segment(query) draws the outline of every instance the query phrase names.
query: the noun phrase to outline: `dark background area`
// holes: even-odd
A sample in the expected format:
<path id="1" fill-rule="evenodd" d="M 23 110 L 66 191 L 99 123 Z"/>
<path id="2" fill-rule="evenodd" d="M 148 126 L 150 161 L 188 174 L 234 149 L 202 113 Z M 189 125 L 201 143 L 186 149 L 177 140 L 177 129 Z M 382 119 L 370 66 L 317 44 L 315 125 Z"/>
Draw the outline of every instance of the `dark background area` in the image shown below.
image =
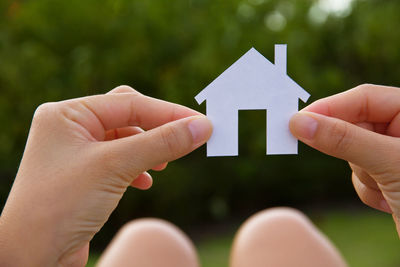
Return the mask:
<path id="1" fill-rule="evenodd" d="M 4 205 L 18 168 L 35 108 L 42 103 L 104 93 L 121 84 L 127 84 L 145 94 L 191 107 L 204 113 L 206 105 L 198 106 L 193 97 L 250 48 L 254 47 L 273 62 L 275 43 L 288 43 L 288 75 L 312 95 L 307 104 L 320 98 L 344 91 L 363 83 L 371 83 L 400 86 L 400 2 L 393 0 L 335 1 L 312 1 L 238 0 L 226 1 L 204 0 L 177 0 L 171 1 L 133 0 L 3 1 L 0 5 L 0 207 Z M 268 207 L 285 205 L 306 209 L 325 207 L 343 207 L 358 201 L 351 184 L 348 165 L 299 143 L 299 156 L 265 156 L 265 111 L 240 111 L 240 157 L 207 158 L 204 147 L 169 165 L 165 171 L 154 174 L 154 186 L 148 191 L 129 189 L 108 222 L 92 243 L 101 249 L 122 225 L 132 219 L 144 216 L 160 217 L 171 221 L 187 230 L 200 228 L 204 225 L 222 224 L 234 220 L 242 220 L 255 211 Z"/>

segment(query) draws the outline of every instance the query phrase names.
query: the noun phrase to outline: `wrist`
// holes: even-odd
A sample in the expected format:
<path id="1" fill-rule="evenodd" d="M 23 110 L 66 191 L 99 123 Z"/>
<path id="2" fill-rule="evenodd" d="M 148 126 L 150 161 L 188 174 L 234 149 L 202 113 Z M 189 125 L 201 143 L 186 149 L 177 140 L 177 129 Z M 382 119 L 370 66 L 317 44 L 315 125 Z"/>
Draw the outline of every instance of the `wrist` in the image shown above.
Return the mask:
<path id="1" fill-rule="evenodd" d="M 18 246 L 16 237 L 13 238 L 14 234 L 7 224 L 3 214 L 0 218 L 0 266 L 25 266 L 27 263 L 25 246 L 22 245 Z M 19 247 L 20 251 L 18 252 L 18 248 Z"/>
<path id="2" fill-rule="evenodd" d="M 19 216 L 8 216 L 16 214 L 7 214 L 6 206 L 0 218 L 0 266 L 50 266 L 54 265 L 50 254 L 52 250 L 47 244 L 49 242 L 44 242 L 45 240 L 43 231 L 38 231 L 26 218 L 16 219 Z"/>

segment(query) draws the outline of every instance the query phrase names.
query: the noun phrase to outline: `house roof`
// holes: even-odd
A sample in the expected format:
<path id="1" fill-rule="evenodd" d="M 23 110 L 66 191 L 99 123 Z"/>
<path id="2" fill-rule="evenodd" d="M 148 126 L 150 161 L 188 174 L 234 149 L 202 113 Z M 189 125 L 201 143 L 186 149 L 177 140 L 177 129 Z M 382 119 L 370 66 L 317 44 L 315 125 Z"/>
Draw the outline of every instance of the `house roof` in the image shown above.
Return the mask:
<path id="1" fill-rule="evenodd" d="M 307 92 L 289 77 L 286 73 L 282 72 L 273 64 L 261 54 L 254 48 L 252 48 L 241 57 L 218 77 L 204 89 L 195 97 L 196 101 L 200 104 L 210 96 L 212 91 L 216 89 L 216 84 L 224 81 L 228 76 L 230 80 L 233 76 L 228 74 L 240 72 L 241 73 L 245 73 L 250 71 L 252 76 L 264 75 L 261 73 L 272 72 L 274 79 L 284 82 L 285 86 L 283 86 L 286 90 L 290 90 L 292 94 L 299 98 L 304 102 L 306 102 L 310 96 L 308 92 Z M 258 68 L 262 68 L 262 72 L 258 71 Z M 266 77 L 261 77 L 264 79 L 259 79 L 264 81 Z M 233 79 L 237 77 L 240 79 L 236 74 Z"/>

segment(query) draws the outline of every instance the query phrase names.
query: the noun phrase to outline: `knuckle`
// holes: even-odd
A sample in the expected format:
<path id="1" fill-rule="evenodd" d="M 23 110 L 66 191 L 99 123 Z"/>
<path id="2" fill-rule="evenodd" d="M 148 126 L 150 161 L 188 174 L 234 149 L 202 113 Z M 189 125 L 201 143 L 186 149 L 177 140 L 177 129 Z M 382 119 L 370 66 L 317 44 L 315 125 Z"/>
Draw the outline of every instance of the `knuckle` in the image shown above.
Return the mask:
<path id="1" fill-rule="evenodd" d="M 367 92 L 365 91 L 372 90 L 370 89 L 376 87 L 376 85 L 367 83 L 363 83 L 365 84 L 358 85 L 355 89 L 362 92 Z"/>
<path id="2" fill-rule="evenodd" d="M 56 103 L 50 102 L 46 103 L 44 103 L 38 106 L 35 111 L 33 117 L 33 121 L 36 122 L 46 120 L 48 120 L 51 114 L 53 114 L 57 108 L 57 107 Z"/>
<path id="3" fill-rule="evenodd" d="M 366 83 L 359 85 L 353 89 L 356 91 L 360 94 L 360 97 L 365 97 L 366 100 L 369 97 L 366 97 L 377 90 L 381 90 L 380 91 L 387 89 L 388 87 L 383 86 L 369 83 Z"/>
<path id="4" fill-rule="evenodd" d="M 337 153 L 338 154 L 342 154 L 347 152 L 350 147 L 354 137 L 347 124 L 341 121 L 335 121 L 333 125 L 331 131 L 331 135 L 333 139 L 331 150 Z"/>
<path id="5" fill-rule="evenodd" d="M 131 87 L 127 85 L 121 85 L 119 86 L 118 86 L 111 91 L 114 93 L 139 93 Z"/>

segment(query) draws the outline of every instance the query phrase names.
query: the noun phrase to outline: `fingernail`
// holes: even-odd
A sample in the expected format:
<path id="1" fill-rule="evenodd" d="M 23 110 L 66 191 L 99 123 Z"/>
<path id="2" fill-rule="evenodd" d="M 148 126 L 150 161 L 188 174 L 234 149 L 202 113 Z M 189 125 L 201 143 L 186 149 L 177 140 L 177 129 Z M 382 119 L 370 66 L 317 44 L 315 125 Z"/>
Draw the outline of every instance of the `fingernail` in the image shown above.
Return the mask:
<path id="1" fill-rule="evenodd" d="M 212 128 L 211 122 L 204 116 L 197 116 L 188 123 L 188 127 L 191 133 L 193 142 L 195 146 L 202 144 L 208 140 L 211 134 Z"/>
<path id="2" fill-rule="evenodd" d="M 312 116 L 307 113 L 309 112 L 298 112 L 291 118 L 290 123 L 290 128 L 293 134 L 298 137 L 306 139 L 313 139 L 314 136 L 316 132 L 318 125 L 318 124 L 317 120 L 312 117 Z"/>

